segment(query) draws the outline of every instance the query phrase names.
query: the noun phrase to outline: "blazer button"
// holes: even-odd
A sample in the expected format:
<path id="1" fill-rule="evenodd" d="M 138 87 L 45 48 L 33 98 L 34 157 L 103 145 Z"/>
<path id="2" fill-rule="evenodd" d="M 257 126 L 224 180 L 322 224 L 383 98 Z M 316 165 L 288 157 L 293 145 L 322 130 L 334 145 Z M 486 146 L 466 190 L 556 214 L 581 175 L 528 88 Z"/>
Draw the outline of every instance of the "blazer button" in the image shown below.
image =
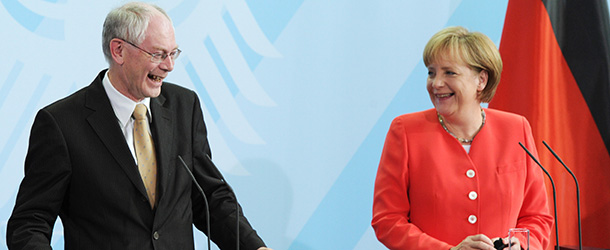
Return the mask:
<path id="1" fill-rule="evenodd" d="M 472 190 L 469 194 L 469 199 L 474 200 L 476 200 L 478 196 L 477 192 L 473 191 Z"/>
<path id="2" fill-rule="evenodd" d="M 470 215 L 468 218 L 468 222 L 471 224 L 475 224 L 477 221 L 477 217 L 474 215 Z"/>
<path id="3" fill-rule="evenodd" d="M 466 173 L 467 177 L 469 178 L 473 178 L 475 175 L 475 171 L 471 169 L 469 169 Z"/>
<path id="4" fill-rule="evenodd" d="M 153 234 L 153 238 L 154 240 L 158 240 L 159 238 L 159 234 L 156 230 Z"/>

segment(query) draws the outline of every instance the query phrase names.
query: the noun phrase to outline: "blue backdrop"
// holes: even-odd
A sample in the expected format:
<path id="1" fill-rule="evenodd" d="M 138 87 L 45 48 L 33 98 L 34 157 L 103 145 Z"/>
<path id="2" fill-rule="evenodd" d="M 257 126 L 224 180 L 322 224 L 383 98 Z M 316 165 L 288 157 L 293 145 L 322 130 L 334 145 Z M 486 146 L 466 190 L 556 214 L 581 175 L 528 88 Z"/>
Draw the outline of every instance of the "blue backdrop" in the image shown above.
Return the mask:
<path id="1" fill-rule="evenodd" d="M 166 9 L 174 21 L 177 41 L 183 52 L 168 80 L 197 91 L 201 99 L 215 161 L 236 191 L 247 216 L 268 244 L 275 249 L 305 250 L 340 249 L 376 250 L 385 249 L 376 239 L 370 225 L 374 177 L 385 136 L 391 120 L 395 116 L 432 107 L 425 89 L 426 70 L 421 59 L 423 47 L 431 35 L 445 26 L 459 25 L 487 34 L 498 46 L 508 1 L 468 0 L 401 1 L 309 0 L 160 0 L 152 2 Z M 89 84 L 100 70 L 107 67 L 101 48 L 101 27 L 107 12 L 124 1 L 12 0 L 0 0 L 0 35 L 3 39 L 3 58 L 0 62 L 0 248 L 5 249 L 6 224 L 14 205 L 15 197 L 21 179 L 31 124 L 38 109 Z M 63 249 L 62 227 L 58 221 L 53 237 L 53 249 Z M 196 231 L 197 249 L 205 249 L 205 236 Z"/>

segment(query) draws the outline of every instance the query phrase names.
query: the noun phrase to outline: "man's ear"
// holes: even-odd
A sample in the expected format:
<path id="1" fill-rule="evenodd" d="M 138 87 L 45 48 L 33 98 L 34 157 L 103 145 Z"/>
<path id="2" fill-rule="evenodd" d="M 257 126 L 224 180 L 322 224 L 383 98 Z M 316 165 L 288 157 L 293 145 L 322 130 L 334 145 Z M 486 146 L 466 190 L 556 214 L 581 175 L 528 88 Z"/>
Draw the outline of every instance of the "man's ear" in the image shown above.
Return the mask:
<path id="1" fill-rule="evenodd" d="M 120 39 L 115 38 L 110 41 L 110 52 L 114 62 L 118 65 L 122 65 L 124 62 L 124 50 L 125 42 Z"/>

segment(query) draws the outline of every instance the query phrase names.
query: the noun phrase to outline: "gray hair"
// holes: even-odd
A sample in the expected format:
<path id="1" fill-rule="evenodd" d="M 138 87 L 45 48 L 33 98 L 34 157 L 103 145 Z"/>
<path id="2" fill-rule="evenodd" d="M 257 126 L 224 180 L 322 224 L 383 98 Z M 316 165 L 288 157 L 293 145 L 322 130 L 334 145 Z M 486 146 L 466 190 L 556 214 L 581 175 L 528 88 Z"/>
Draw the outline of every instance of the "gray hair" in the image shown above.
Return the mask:
<path id="1" fill-rule="evenodd" d="M 144 41 L 147 28 L 151 17 L 155 14 L 155 10 L 163 14 L 171 23 L 171 19 L 163 9 L 155 5 L 141 2 L 130 2 L 109 12 L 106 18 L 103 26 L 102 43 L 104 56 L 111 65 L 113 61 L 110 49 L 110 41 L 113 39 L 118 38 L 138 45 Z"/>

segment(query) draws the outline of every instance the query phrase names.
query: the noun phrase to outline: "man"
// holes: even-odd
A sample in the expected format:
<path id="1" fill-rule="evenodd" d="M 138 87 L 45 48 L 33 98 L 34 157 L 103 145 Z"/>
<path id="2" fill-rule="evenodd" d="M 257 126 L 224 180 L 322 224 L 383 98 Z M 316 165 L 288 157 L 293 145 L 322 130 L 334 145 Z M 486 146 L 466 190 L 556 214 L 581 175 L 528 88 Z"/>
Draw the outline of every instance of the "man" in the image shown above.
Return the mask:
<path id="1" fill-rule="evenodd" d="M 103 35 L 103 50 L 110 67 L 99 74 L 89 86 L 40 110 L 33 124 L 28 152 L 25 163 L 25 176 L 21 184 L 13 213 L 7 225 L 7 244 L 10 249 L 51 249 L 50 241 L 54 224 L 59 215 L 64 225 L 65 249 L 194 249 L 192 225 L 204 232 L 222 249 L 235 249 L 237 214 L 239 212 L 239 236 L 240 250 L 268 249 L 236 206 L 236 198 L 218 170 L 211 162 L 206 130 L 198 98 L 194 92 L 162 81 L 174 68 L 174 60 L 180 55 L 171 21 L 165 12 L 159 7 L 143 3 L 129 3 L 110 12 L 104 24 Z M 192 171 L 198 183 L 202 185 L 209 202 L 211 235 L 207 233 L 206 203 L 182 164 L 182 158 Z"/>

